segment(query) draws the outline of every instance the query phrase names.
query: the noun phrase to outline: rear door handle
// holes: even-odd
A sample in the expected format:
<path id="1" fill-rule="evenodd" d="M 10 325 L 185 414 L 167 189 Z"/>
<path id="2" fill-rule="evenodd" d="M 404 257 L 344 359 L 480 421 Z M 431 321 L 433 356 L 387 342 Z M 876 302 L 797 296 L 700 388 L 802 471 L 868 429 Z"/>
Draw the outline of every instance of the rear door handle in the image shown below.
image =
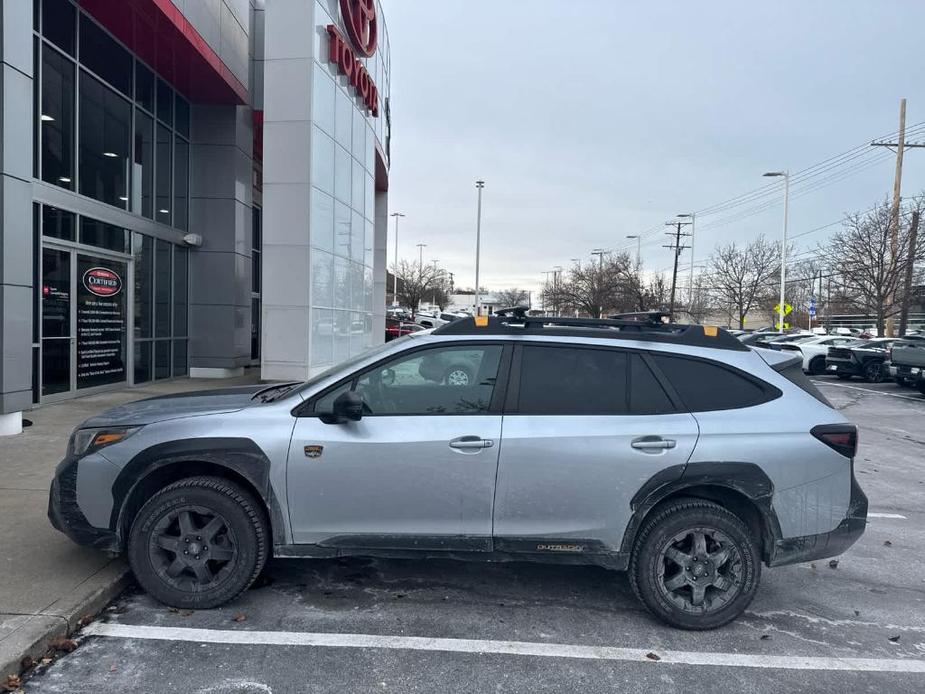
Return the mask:
<path id="1" fill-rule="evenodd" d="M 457 450 L 476 450 L 493 447 L 494 443 L 493 440 L 485 439 L 475 436 L 464 436 L 453 439 L 449 443 L 450 447 Z"/>
<path id="2" fill-rule="evenodd" d="M 676 448 L 676 441 L 655 436 L 647 436 L 635 439 L 631 442 L 631 446 L 635 449 L 640 450 L 664 450 Z"/>

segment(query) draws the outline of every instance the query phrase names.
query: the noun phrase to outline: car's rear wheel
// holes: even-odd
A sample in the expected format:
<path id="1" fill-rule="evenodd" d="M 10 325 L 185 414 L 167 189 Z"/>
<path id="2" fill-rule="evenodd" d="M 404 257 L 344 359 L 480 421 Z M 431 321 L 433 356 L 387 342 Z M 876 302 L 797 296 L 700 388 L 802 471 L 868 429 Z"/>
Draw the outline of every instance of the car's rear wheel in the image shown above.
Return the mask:
<path id="1" fill-rule="evenodd" d="M 653 615 L 672 626 L 692 630 L 712 629 L 728 623 L 741 614 L 753 599 L 759 583 L 761 566 L 759 546 L 741 519 L 717 504 L 706 500 L 687 498 L 670 502 L 658 509 L 646 520 L 637 537 L 631 559 L 629 575 L 635 593 Z"/>
<path id="2" fill-rule="evenodd" d="M 172 607 L 205 609 L 220 605 L 234 598 L 255 580 L 264 566 L 268 552 L 267 528 L 262 511 L 251 495 L 230 481 L 215 477 L 194 477 L 181 480 L 166 487 L 151 498 L 136 515 L 129 535 L 128 556 L 131 567 L 140 585 L 156 599 Z"/>
<path id="3" fill-rule="evenodd" d="M 866 381 L 873 383 L 880 383 L 884 381 L 886 377 L 884 371 L 882 362 L 876 361 L 869 361 L 864 368 L 864 376 Z"/>
<path id="4" fill-rule="evenodd" d="M 820 375 L 825 373 L 826 369 L 825 356 L 820 355 L 813 358 L 809 363 L 809 373 L 812 375 Z"/>

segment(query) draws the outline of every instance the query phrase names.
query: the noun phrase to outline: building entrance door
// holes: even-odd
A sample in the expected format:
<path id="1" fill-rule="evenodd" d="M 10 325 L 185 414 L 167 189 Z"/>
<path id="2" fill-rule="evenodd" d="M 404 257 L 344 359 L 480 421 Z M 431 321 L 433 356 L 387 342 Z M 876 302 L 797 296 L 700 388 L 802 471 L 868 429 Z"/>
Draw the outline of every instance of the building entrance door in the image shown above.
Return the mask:
<path id="1" fill-rule="evenodd" d="M 128 383 L 128 305 L 129 269 L 127 261 L 96 252 L 88 253 L 71 248 L 47 244 L 42 248 L 41 351 L 41 389 L 43 402 L 67 397 L 84 390 Z"/>

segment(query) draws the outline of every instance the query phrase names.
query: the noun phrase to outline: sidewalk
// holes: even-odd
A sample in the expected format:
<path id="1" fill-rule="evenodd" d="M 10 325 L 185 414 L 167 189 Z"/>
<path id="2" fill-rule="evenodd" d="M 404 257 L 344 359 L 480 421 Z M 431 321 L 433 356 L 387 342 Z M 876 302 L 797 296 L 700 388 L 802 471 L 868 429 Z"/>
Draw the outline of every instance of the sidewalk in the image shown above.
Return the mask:
<path id="1" fill-rule="evenodd" d="M 231 379 L 184 379 L 84 397 L 38 408 L 24 415 L 34 423 L 17 436 L 0 437 L 0 683 L 11 673 L 18 673 L 20 660 L 26 655 L 41 656 L 50 640 L 73 630 L 81 617 L 97 612 L 125 587 L 128 581 L 126 564 L 121 558 L 112 559 L 99 551 L 77 545 L 51 527 L 46 515 L 49 486 L 56 466 L 63 456 L 69 435 L 75 426 L 88 417 L 115 405 L 152 396 L 259 382 L 259 370 Z"/>

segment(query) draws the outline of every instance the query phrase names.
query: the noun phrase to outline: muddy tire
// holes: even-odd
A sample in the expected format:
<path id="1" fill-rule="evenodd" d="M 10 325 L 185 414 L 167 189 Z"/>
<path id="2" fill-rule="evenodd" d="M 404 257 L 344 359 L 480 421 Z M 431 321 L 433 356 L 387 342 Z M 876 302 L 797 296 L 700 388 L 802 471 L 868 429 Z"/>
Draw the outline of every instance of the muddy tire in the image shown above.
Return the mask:
<path id="1" fill-rule="evenodd" d="M 250 493 L 224 478 L 200 476 L 184 479 L 167 486 L 155 495 L 140 509 L 133 522 L 128 541 L 128 560 L 138 582 L 152 597 L 167 605 L 178 608 L 203 609 L 215 607 L 231 600 L 251 585 L 263 568 L 269 552 L 269 535 L 262 507 Z"/>
<path id="2" fill-rule="evenodd" d="M 676 500 L 656 509 L 645 521 L 634 544 L 629 570 L 630 582 L 638 598 L 655 617 L 674 627 L 690 630 L 705 630 L 723 626 L 738 617 L 748 606 L 756 593 L 761 573 L 760 546 L 740 518 L 717 504 L 706 500 L 689 498 Z"/>

